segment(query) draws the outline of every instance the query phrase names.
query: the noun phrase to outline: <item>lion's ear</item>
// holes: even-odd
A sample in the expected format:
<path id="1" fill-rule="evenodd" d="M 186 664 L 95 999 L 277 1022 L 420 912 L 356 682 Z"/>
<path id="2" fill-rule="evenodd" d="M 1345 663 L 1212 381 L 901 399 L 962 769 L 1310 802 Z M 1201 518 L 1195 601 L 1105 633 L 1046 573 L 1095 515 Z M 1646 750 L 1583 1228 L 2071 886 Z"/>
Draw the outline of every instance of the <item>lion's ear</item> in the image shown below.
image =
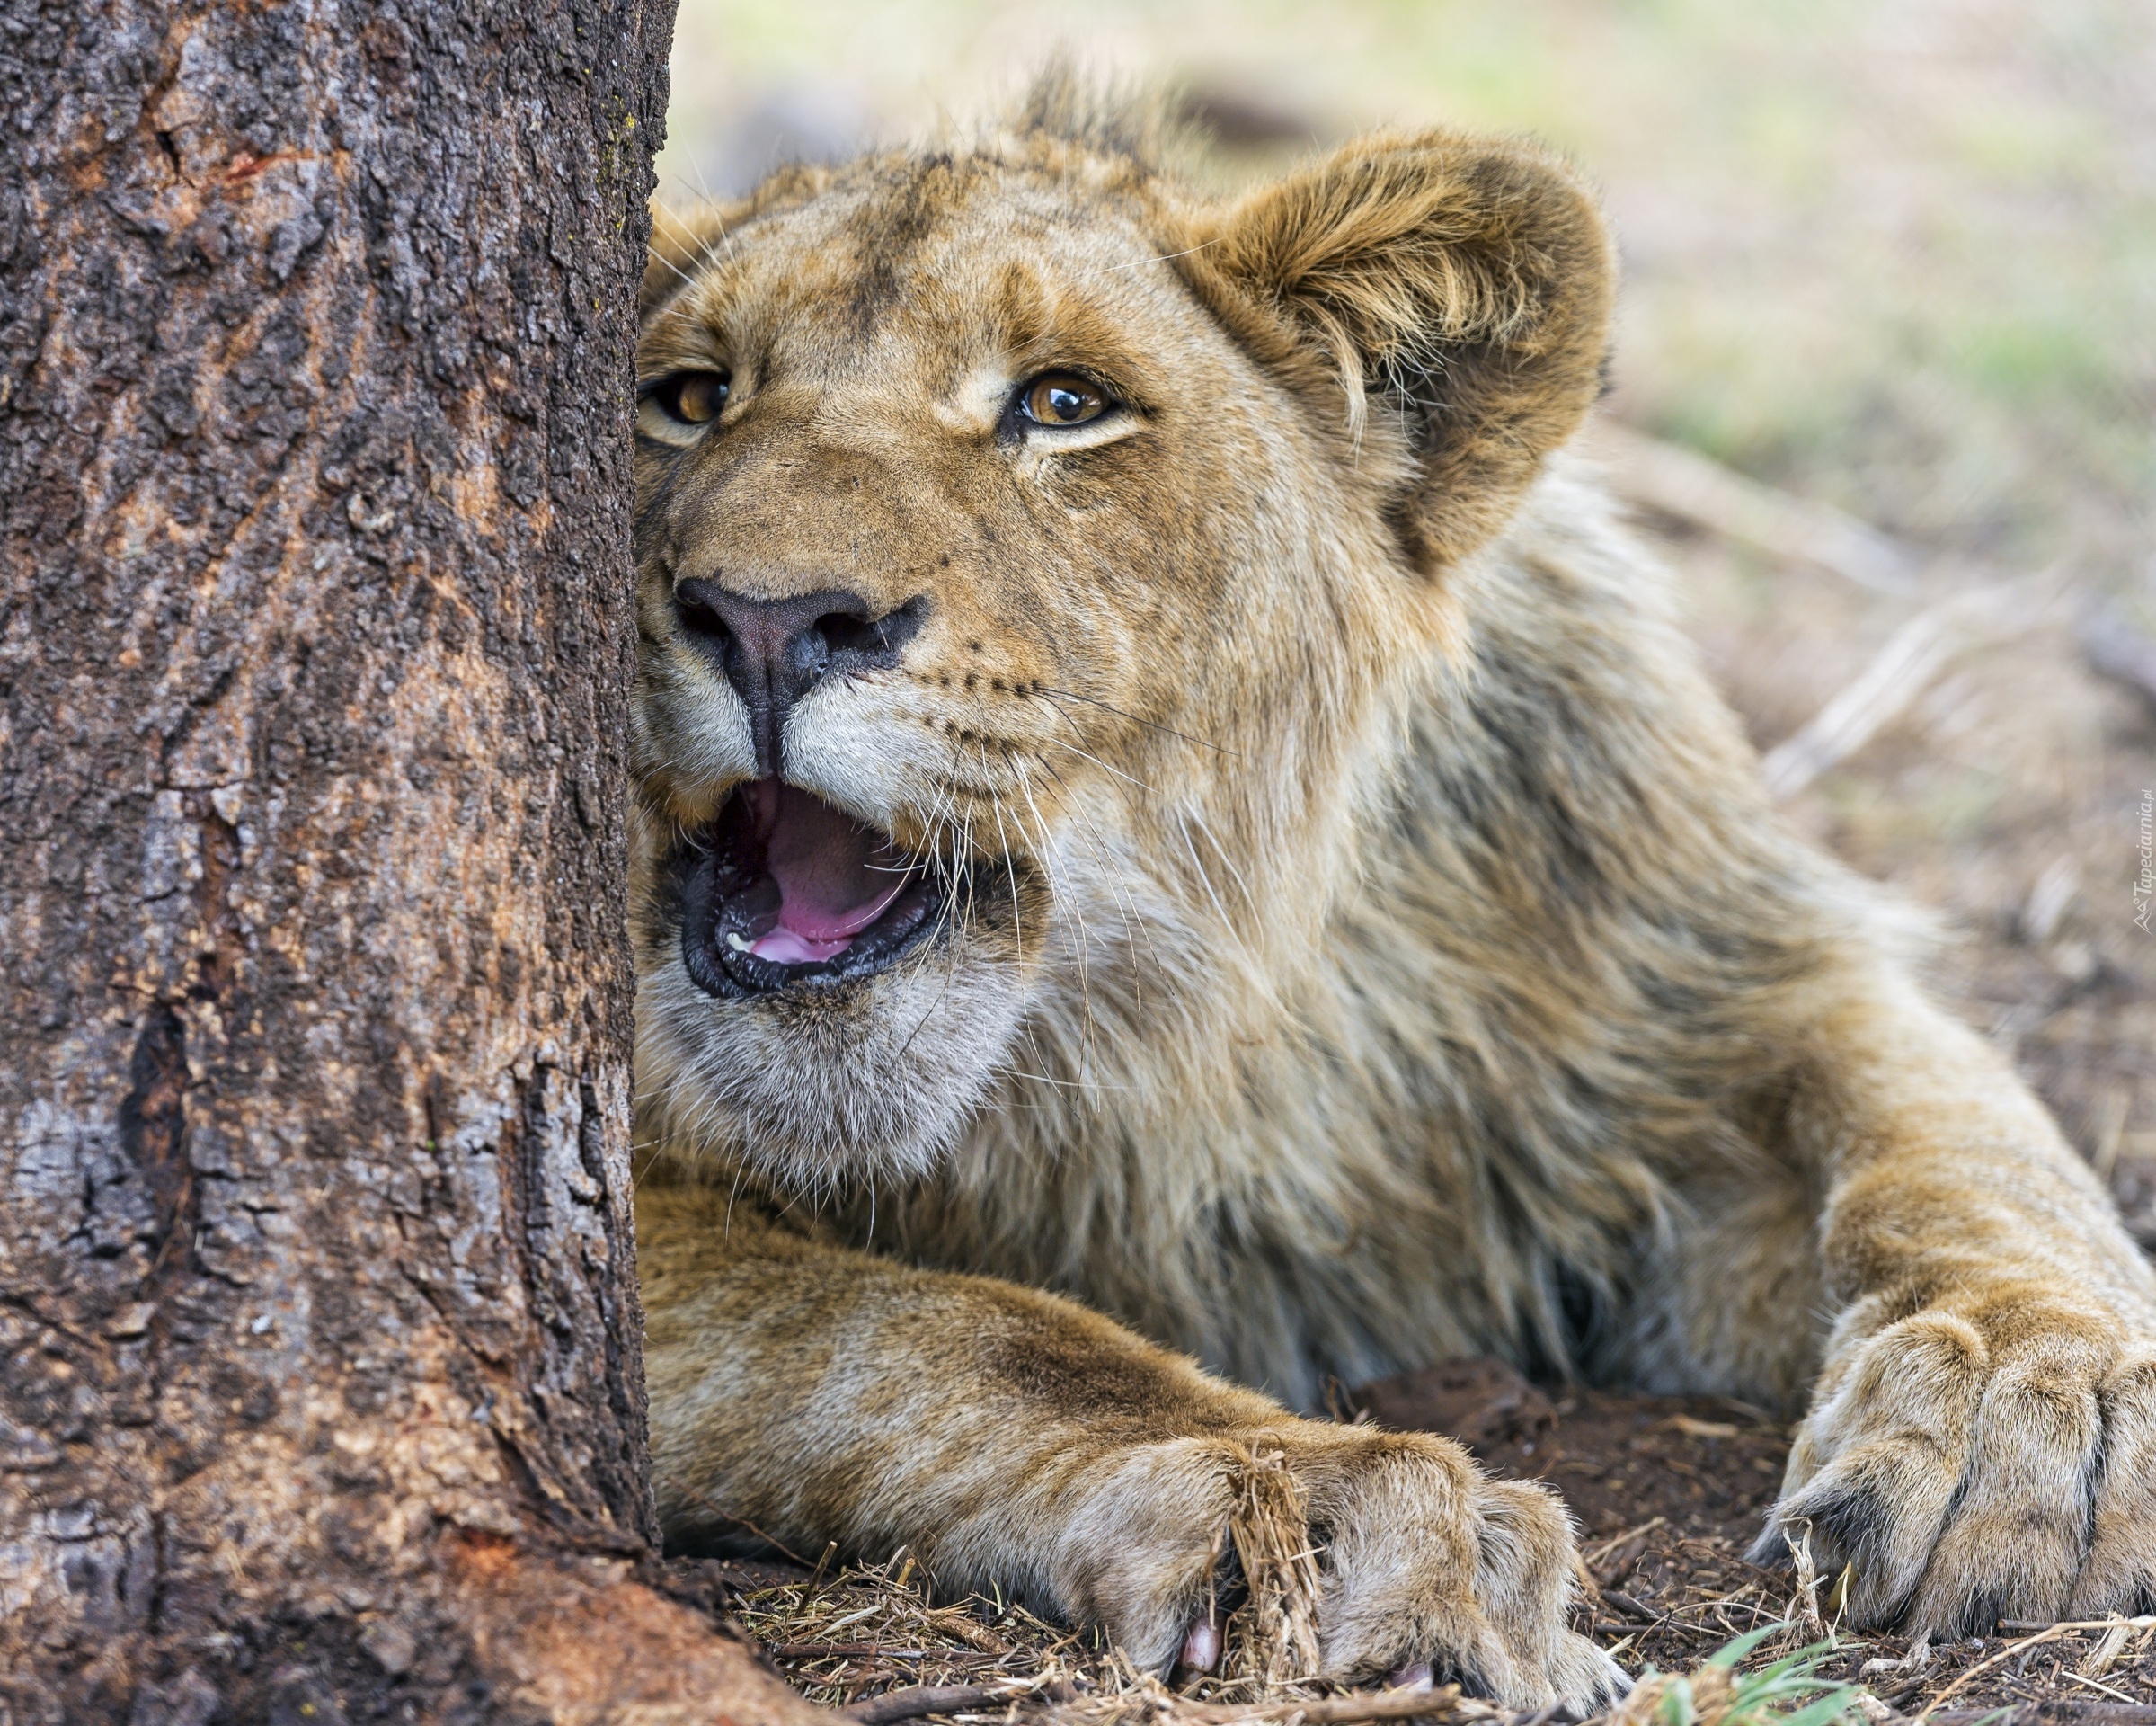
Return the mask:
<path id="1" fill-rule="evenodd" d="M 1561 162 L 1533 147 L 1434 132 L 1370 138 L 1349 146 L 1313 170 L 1255 191 L 1213 218 L 1185 265 L 1192 280 L 1262 358 L 1307 382 L 1316 368 L 1334 372 L 1345 394 L 1345 432 L 1359 441 L 1372 421 L 1405 434 L 1411 466 L 1396 514 L 1427 565 L 1448 564 L 1500 530 L 1545 456 L 1575 432 L 1599 391 L 1615 276 L 1610 240 L 1592 197 Z"/>

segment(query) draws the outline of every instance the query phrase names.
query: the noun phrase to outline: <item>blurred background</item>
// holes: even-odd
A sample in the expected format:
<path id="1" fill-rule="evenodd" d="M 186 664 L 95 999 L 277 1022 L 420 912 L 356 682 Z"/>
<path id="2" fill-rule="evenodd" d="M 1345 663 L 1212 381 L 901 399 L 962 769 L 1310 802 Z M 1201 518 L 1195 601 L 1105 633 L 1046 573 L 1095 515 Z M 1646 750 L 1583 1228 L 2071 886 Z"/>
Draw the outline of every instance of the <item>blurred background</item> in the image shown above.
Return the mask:
<path id="1" fill-rule="evenodd" d="M 999 0 L 682 0 L 661 196 L 675 202 L 741 191 L 784 159 L 831 159 L 989 108 L 1059 48 L 1106 73 L 1167 83 L 1211 139 L 1183 166 L 1223 191 L 1374 125 L 1443 123 L 1536 135 L 1567 152 L 1603 191 L 1626 262 L 1614 387 L 1589 444 L 1675 567 L 1686 616 L 1794 821 L 1870 876 L 1894 882 L 1941 917 L 1937 980 L 1968 1018 L 2012 1053 L 2156 1245 L 2156 937 L 2136 922 L 2146 807 L 2156 789 L 2156 0 L 1094 0 L 1086 4 Z"/>

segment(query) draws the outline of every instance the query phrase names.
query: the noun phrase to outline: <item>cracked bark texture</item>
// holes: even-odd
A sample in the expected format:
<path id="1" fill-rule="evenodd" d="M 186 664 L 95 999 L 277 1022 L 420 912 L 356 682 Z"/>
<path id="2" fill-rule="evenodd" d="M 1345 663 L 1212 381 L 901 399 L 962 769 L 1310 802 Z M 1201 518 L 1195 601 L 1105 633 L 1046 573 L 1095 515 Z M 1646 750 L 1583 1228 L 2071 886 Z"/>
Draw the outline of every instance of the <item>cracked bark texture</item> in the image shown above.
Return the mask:
<path id="1" fill-rule="evenodd" d="M 631 638 L 627 512 L 632 320 L 672 0 L 0 0 L 0 1715 L 10 1722 L 783 1717 L 806 1709 L 636 1577 L 652 1536 L 627 1172 L 628 1027 L 622 787 Z"/>

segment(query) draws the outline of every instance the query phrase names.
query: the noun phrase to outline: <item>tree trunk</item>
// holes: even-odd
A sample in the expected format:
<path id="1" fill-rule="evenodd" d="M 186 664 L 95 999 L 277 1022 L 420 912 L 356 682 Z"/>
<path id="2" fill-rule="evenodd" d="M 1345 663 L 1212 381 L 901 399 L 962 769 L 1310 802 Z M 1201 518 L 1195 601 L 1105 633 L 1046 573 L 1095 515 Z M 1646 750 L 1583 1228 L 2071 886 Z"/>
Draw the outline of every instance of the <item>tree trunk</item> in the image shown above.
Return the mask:
<path id="1" fill-rule="evenodd" d="M 703 1621 L 636 1579 L 652 1535 L 627 1170 L 629 1038 L 622 793 L 630 651 L 628 405 L 633 318 L 672 0 L 6 0 L 0 41 L 0 552 L 7 574 L 0 648 L 0 1718 L 137 1721 L 560 1718 L 815 1718 Z"/>

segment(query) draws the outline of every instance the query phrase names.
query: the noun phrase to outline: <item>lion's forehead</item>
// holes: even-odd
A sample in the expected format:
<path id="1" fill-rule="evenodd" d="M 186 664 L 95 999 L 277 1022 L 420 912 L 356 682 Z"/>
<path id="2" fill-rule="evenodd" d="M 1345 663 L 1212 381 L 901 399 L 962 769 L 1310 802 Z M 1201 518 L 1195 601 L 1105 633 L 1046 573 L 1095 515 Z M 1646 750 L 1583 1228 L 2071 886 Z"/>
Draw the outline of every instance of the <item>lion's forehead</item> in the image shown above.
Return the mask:
<path id="1" fill-rule="evenodd" d="M 731 236 L 672 314 L 706 325 L 742 351 L 740 360 L 783 363 L 789 371 L 836 374 L 906 356 L 952 380 L 982 359 L 1071 343 L 1156 351 L 1190 320 L 1169 268 L 1173 217 L 1142 200 L 1043 182 L 988 163 L 949 166 L 934 158 L 843 180 L 809 201 L 754 218 Z"/>

